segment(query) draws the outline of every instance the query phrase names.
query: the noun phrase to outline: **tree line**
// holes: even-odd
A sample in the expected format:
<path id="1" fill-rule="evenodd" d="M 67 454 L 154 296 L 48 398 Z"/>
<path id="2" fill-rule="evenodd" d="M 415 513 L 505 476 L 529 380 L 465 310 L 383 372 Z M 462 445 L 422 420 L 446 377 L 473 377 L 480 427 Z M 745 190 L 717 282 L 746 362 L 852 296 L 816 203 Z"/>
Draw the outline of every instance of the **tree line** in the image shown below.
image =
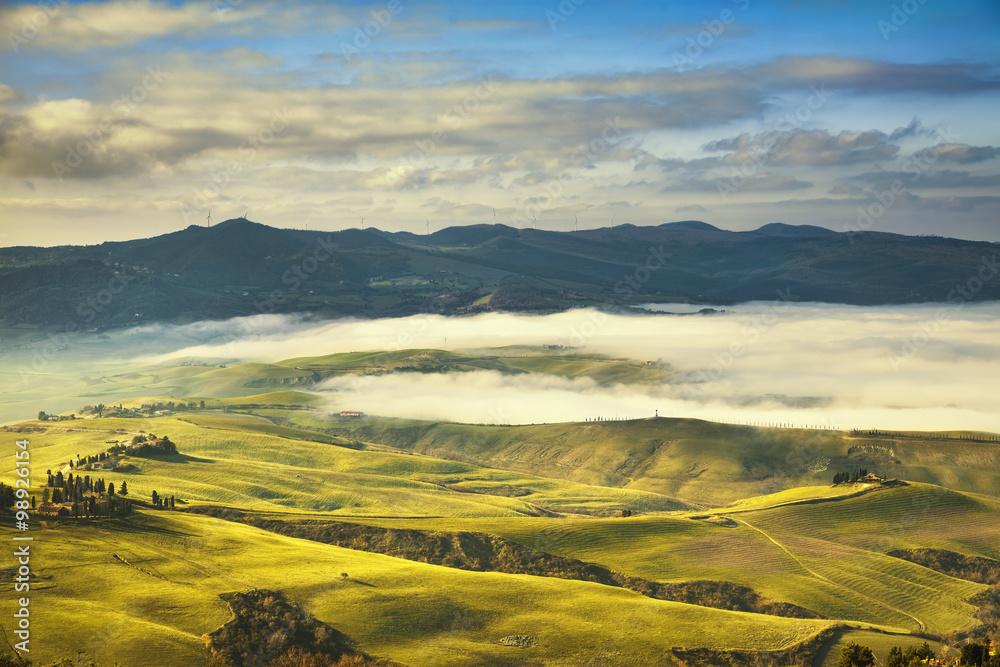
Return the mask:
<path id="1" fill-rule="evenodd" d="M 116 494 L 114 482 L 106 483 L 103 477 L 93 478 L 89 475 L 63 475 L 62 471 L 58 471 L 53 475 L 51 470 L 47 470 L 47 484 L 43 491 L 43 502 L 51 502 L 57 504 L 72 503 L 70 510 L 73 517 L 78 517 L 123 516 L 132 512 L 132 502 L 127 498 L 128 492 L 127 481 L 123 480 Z"/>
<path id="2" fill-rule="evenodd" d="M 833 478 L 833 484 L 848 483 L 855 483 L 869 474 L 868 468 L 860 468 L 855 470 L 852 472 L 840 472 L 835 474 Z"/>
<path id="3" fill-rule="evenodd" d="M 886 667 L 924 667 L 925 663 L 935 658 L 935 654 L 928 643 L 924 642 L 919 648 L 911 646 L 904 649 L 898 646 L 891 647 L 884 665 Z M 958 663 L 963 667 L 1000 667 L 1000 652 L 990 656 L 990 643 L 987 639 L 983 644 L 972 642 L 962 645 Z M 838 667 L 873 667 L 877 661 L 871 648 L 849 641 L 842 649 Z"/>

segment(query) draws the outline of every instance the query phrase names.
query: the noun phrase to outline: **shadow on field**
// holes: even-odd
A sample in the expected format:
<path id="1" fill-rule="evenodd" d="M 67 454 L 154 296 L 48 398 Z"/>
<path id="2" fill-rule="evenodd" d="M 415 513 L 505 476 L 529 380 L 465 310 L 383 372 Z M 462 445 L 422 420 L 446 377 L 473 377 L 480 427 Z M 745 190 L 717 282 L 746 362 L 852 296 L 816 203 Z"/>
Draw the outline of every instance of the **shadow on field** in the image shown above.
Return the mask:
<path id="1" fill-rule="evenodd" d="M 113 530 L 117 532 L 140 534 L 154 534 L 172 537 L 201 537 L 199 533 L 186 532 L 149 524 L 144 521 L 136 521 L 143 515 L 135 515 L 133 516 L 113 519 Z M 108 528 L 108 520 L 104 519 L 102 525 Z"/>
<path id="2" fill-rule="evenodd" d="M 355 579 L 351 579 L 345 583 L 351 584 L 355 584 L 367 587 L 373 587 L 371 588 L 377 587 L 373 584 L 362 580 Z"/>
<path id="3" fill-rule="evenodd" d="M 152 460 L 174 463 L 186 464 L 191 462 L 202 463 L 207 463 L 214 464 L 217 460 L 197 457 L 184 454 L 165 454 L 163 455 L 155 455 L 143 457 Z"/>

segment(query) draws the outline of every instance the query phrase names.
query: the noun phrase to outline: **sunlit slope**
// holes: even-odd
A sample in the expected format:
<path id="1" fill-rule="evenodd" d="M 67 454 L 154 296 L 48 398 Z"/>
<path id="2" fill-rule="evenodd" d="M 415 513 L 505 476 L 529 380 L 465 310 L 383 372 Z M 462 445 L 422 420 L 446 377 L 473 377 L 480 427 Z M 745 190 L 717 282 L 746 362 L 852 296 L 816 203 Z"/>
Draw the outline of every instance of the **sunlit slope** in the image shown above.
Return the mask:
<path id="1" fill-rule="evenodd" d="M 674 499 L 643 491 L 595 486 L 482 467 L 419 455 L 372 450 L 357 450 L 324 441 L 348 443 L 337 438 L 280 426 L 253 415 L 199 413 L 185 416 L 148 419 L 95 419 L 39 424 L 46 432 L 29 434 L 36 481 L 78 454 L 86 456 L 105 451 L 109 439 L 127 439 L 140 431 L 168 437 L 177 445 L 180 455 L 154 458 L 128 457 L 122 461 L 135 468 L 127 473 L 82 471 L 118 483 L 126 479 L 132 496 L 149 497 L 153 490 L 187 501 L 213 502 L 256 509 L 321 511 L 343 514 L 403 516 L 504 516 L 533 515 L 551 511 L 607 514 L 626 507 L 638 512 L 678 510 L 689 506 Z M 13 470 L 12 454 L 0 460 Z"/>
<path id="2" fill-rule="evenodd" d="M 274 421 L 294 423 L 309 429 L 484 466 L 596 485 L 649 491 L 715 507 L 793 487 L 829 484 L 834 472 L 864 467 L 885 476 L 943 485 L 959 490 L 1000 496 L 1000 443 L 933 439 L 933 434 L 910 434 L 906 437 L 870 436 L 854 437 L 842 432 L 738 426 L 691 419 L 655 419 L 514 426 L 489 426 L 382 418 L 341 420 L 322 409 L 332 407 L 321 396 L 288 390 L 261 393 L 270 386 L 257 386 L 261 375 L 272 378 L 278 390 L 287 379 L 296 385 L 320 373 L 314 370 L 297 370 L 299 363 L 327 364 L 321 361 L 293 360 L 280 364 L 253 364 L 228 368 L 180 367 L 163 372 L 177 376 L 159 377 L 135 396 L 160 398 L 107 399 L 109 404 L 133 405 L 154 400 L 205 401 L 208 408 L 225 406 L 234 410 L 252 410 Z M 495 357 L 506 364 L 567 364 L 559 373 L 578 374 L 581 361 L 521 353 L 513 357 Z M 375 368 L 382 353 L 337 354 L 336 368 Z M 393 363 L 441 364 L 437 350 L 409 350 Z M 650 367 L 612 359 L 602 373 L 635 372 L 653 372 Z"/>
<path id="3" fill-rule="evenodd" d="M 514 426 L 482 426 L 402 420 L 331 420 L 326 424 L 342 434 L 444 457 L 458 457 L 480 464 L 587 483 L 648 490 L 711 506 L 723 506 L 738 499 L 764 495 L 791 487 L 830 484 L 834 472 L 862 467 L 886 476 L 944 485 L 959 490 L 1000 496 L 1000 443 L 965 440 L 934 441 L 915 438 L 852 437 L 843 432 L 800 429 L 780 429 L 722 424 L 692 419 L 660 418 L 614 422 L 593 422 Z"/>
<path id="4" fill-rule="evenodd" d="M 523 519 L 470 521 L 461 519 L 365 520 L 379 525 L 437 530 L 475 530 L 496 534 L 536 549 L 599 564 L 632 575 L 665 582 L 705 579 L 727 580 L 749 586 L 772 599 L 796 604 L 831 618 L 860 623 L 889 625 L 903 631 L 922 629 L 942 633 L 971 628 L 975 609 L 964 601 L 985 588 L 883 554 L 890 549 L 932 545 L 995 558 L 1000 539 L 997 501 L 924 485 L 879 490 L 861 496 L 822 503 L 782 504 L 776 509 L 732 513 L 736 525 L 731 527 L 683 516 L 634 517 L 627 519 Z"/>
<path id="5" fill-rule="evenodd" d="M 32 658 L 44 663 L 83 650 L 103 664 L 140 664 L 152 666 L 203 665 L 206 661 L 201 635 L 228 621 L 228 610 L 218 594 L 262 587 L 280 591 L 324 622 L 344 632 L 367 652 L 414 665 L 469 665 L 497 656 L 563 666 L 613 656 L 623 664 L 656 664 L 665 649 L 682 645 L 771 649 L 795 642 L 829 623 L 753 615 L 653 600 L 629 591 L 581 582 L 516 575 L 464 572 L 289 538 L 205 517 L 166 512 L 115 521 L 113 526 L 54 521 L 52 529 L 37 533 L 32 564 L 40 579 L 32 592 L 32 631 L 46 640 L 33 647 Z M 514 634 L 530 635 L 537 645 L 527 650 L 496 645 L 497 639 Z M 10 606 L 12 584 L 7 582 L 4 607 Z M 11 532 L 5 525 L 0 534 L 8 540 Z"/>
<path id="6" fill-rule="evenodd" d="M 821 538 L 857 549 L 882 551 L 923 547 L 940 548 L 996 559 L 1000 557 L 1000 500 L 992 497 L 968 494 L 926 484 L 910 484 L 836 502 L 802 506 L 783 507 L 739 516 L 766 530 L 807 538 Z"/>
<path id="7" fill-rule="evenodd" d="M 654 384 L 666 381 L 670 375 L 668 367 L 657 363 L 608 357 L 604 355 L 555 348 L 520 346 L 470 351 L 449 351 L 437 349 L 415 349 L 342 353 L 318 357 L 293 358 L 278 364 L 299 372 L 311 372 L 319 379 L 349 375 L 381 374 L 398 372 L 459 373 L 487 370 L 508 374 L 535 373 L 571 378 L 589 378 L 600 384 Z"/>
<path id="8" fill-rule="evenodd" d="M 261 389 L 308 388 L 323 380 L 336 377 L 415 372 L 449 374 L 488 370 L 508 374 L 538 373 L 569 378 L 589 378 L 599 384 L 653 384 L 665 381 L 670 373 L 665 367 L 636 360 L 611 358 L 607 356 L 541 348 L 518 347 L 485 350 L 474 353 L 466 353 L 433 349 L 415 349 L 342 353 L 318 357 L 295 358 L 275 363 L 247 363 L 232 365 L 166 365 L 95 379 L 114 388 L 120 396 L 123 391 L 141 391 L 149 395 L 214 397 L 221 398 L 260 393 Z"/>

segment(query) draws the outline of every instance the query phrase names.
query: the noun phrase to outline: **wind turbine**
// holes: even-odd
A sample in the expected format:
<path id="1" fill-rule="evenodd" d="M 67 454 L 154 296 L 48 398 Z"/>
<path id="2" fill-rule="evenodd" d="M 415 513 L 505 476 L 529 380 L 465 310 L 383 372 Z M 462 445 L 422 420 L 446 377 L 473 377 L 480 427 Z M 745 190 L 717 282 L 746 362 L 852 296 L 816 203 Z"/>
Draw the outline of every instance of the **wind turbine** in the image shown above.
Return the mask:
<path id="1" fill-rule="evenodd" d="M 615 217 L 617 216 L 612 216 L 611 221 L 611 227 L 614 228 L 615 224 Z"/>
<path id="2" fill-rule="evenodd" d="M 578 226 L 579 222 L 578 215 L 575 215 L 574 232 L 578 231 Z"/>
<path id="3" fill-rule="evenodd" d="M 211 211 L 209 208 L 208 214 L 206 219 L 207 221 L 207 227 L 210 227 L 211 225 Z"/>
<path id="4" fill-rule="evenodd" d="M 248 210 L 247 208 L 242 216 L 244 220 L 248 220 L 247 216 L 248 214 Z"/>
<path id="5" fill-rule="evenodd" d="M 361 230 L 364 230 L 364 220 L 363 216 L 359 216 L 361 220 Z"/>
<path id="6" fill-rule="evenodd" d="M 496 222 L 496 212 L 495 208 L 492 209 L 493 219 L 493 223 L 495 226 Z"/>
<path id="7" fill-rule="evenodd" d="M 309 221 L 311 220 L 311 215 L 307 220 L 305 224 L 305 229 L 308 230 Z"/>
<path id="8" fill-rule="evenodd" d="M 430 224 L 428 219 L 425 219 L 426 226 L 425 227 L 425 231 L 426 235 L 429 235 L 429 228 Z"/>
<path id="9" fill-rule="evenodd" d="M 536 218 L 534 214 L 532 217 L 532 229 L 535 230 L 536 226 Z"/>

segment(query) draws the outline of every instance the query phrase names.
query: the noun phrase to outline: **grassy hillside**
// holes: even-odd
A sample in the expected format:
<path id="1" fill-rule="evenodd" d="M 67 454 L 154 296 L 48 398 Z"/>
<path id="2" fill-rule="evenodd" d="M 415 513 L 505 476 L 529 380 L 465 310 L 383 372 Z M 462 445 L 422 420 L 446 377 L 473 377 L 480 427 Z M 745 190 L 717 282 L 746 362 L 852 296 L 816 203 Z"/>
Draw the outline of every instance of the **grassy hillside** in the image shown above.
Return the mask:
<path id="1" fill-rule="evenodd" d="M 35 569 L 40 585 L 33 593 L 34 608 L 46 611 L 33 616 L 33 630 L 44 639 L 31 657 L 42 662 L 66 655 L 67 648 L 83 650 L 101 662 L 170 667 L 204 664 L 207 658 L 201 636 L 230 620 L 222 594 L 254 588 L 273 588 L 355 641 L 367 653 L 414 665 L 480 665 L 492 657 L 567 666 L 600 659 L 635 665 L 655 664 L 669 647 L 684 645 L 731 646 L 756 649 L 784 647 L 830 623 L 723 611 L 651 599 L 629 591 L 589 583 L 518 575 L 465 572 L 290 538 L 206 517 L 166 512 L 120 520 L 103 527 L 74 522 L 53 522 L 37 536 Z M 531 635 L 535 645 L 527 649 L 497 645 L 498 640 L 509 635 Z M 9 609 L 11 583 L 7 582 L 4 609 Z M 9 540 L 11 530 L 4 524 L 0 535 Z"/>
<path id="2" fill-rule="evenodd" d="M 382 526 L 419 528 L 425 530 L 475 530 L 495 534 L 532 548 L 606 566 L 632 575 L 663 582 L 699 579 L 726 580 L 750 586 L 770 598 L 802 606 L 828 617 L 859 623 L 892 626 L 901 631 L 922 630 L 943 634 L 972 627 L 975 608 L 964 601 L 988 587 L 950 577 L 888 555 L 884 551 L 920 544 L 948 545 L 965 553 L 992 556 L 1000 544 L 1000 528 L 994 518 L 1000 513 L 1000 501 L 971 496 L 926 485 L 893 488 L 819 504 L 787 504 L 771 509 L 750 510 L 729 515 L 737 524 L 731 527 L 694 518 L 705 514 L 640 517 L 625 519 L 546 519 L 480 520 L 454 519 L 364 520 Z"/>
<path id="3" fill-rule="evenodd" d="M 248 395 L 205 399 L 205 407 L 157 417 L 32 421 L 2 427 L 7 438 L 28 437 L 35 485 L 75 455 L 92 455 L 140 433 L 170 436 L 180 454 L 150 458 L 123 457 L 129 472 L 89 472 L 117 485 L 127 479 L 131 498 L 142 504 L 153 492 L 176 497 L 181 508 L 195 503 L 236 507 L 269 520 L 354 522 L 374 526 L 448 532 L 463 545 L 461 533 L 495 536 L 516 545 L 663 585 L 705 580 L 747 586 L 769 600 L 799 606 L 831 620 L 795 620 L 657 600 L 614 586 L 519 573 L 462 571 L 370 553 L 284 536 L 205 516 L 139 508 L 130 518 L 93 520 L 47 519 L 35 542 L 33 601 L 42 661 L 81 649 L 107 664 L 200 665 L 207 660 L 202 637 L 230 620 L 222 595 L 254 588 L 273 589 L 352 640 L 364 653 L 413 665 L 518 664 L 657 664 L 671 648 L 782 649 L 824 628 L 847 623 L 816 658 L 825 665 L 848 638 L 864 638 L 879 652 L 906 632 L 954 633 L 975 627 L 976 608 L 967 601 L 987 588 L 886 554 L 891 551 L 936 548 L 972 556 L 1000 559 L 1000 501 L 992 493 L 1000 476 L 996 444 L 905 435 L 895 437 L 744 427 L 680 419 L 495 427 L 391 419 L 335 417 L 317 408 L 313 395 L 287 390 Z M 904 486 L 829 485 L 833 472 L 858 467 L 909 480 Z M 346 357 L 302 371 L 297 359 L 263 369 L 276 374 L 372 363 Z M 238 369 L 180 370 L 164 381 L 179 382 L 206 373 L 242 377 Z M 533 637 L 530 649 L 500 645 L 498 640 L 515 634 Z M 528 553 L 495 542 L 496 557 Z M 527 363 L 532 357 L 520 349 L 502 363 Z M 0 470 L 14 470 L 13 451 L 0 458 Z M 554 372 L 575 373 L 578 358 Z M 925 479 L 951 481 L 951 488 L 925 483 Z M 10 537 L 11 521 L 4 520 L 0 534 Z M 125 408 L 151 399 L 121 400 Z M 611 518 L 625 508 L 636 516 Z"/>
<path id="4" fill-rule="evenodd" d="M 848 433 L 800 429 L 775 429 L 713 423 L 699 420 L 658 418 L 631 421 L 513 426 L 485 426 L 384 419 L 311 421 L 310 428 L 326 428 L 328 432 L 441 457 L 453 457 L 474 463 L 593 484 L 647 490 L 714 507 L 795 487 L 830 484 L 834 472 L 862 467 L 886 476 L 942 485 L 965 491 L 1000 496 L 1000 443 L 948 440 L 944 441 L 916 437 L 852 436 Z M 310 418 L 290 413 L 289 419 L 296 421 Z"/>
<path id="5" fill-rule="evenodd" d="M 409 372 L 432 373 L 456 373 L 486 370 L 491 370 L 506 374 L 538 373 L 569 378 L 589 378 L 600 384 L 652 384 L 664 382 L 669 376 L 668 368 L 658 364 L 626 359 L 616 359 L 593 353 L 581 353 L 555 346 L 545 347 L 512 346 L 472 352 L 459 352 L 431 349 L 414 349 L 334 354 L 322 357 L 289 359 L 276 365 L 313 374 L 317 380 L 346 375 L 364 375 Z M 255 375 L 255 369 L 247 368 L 248 374 Z"/>
<path id="6" fill-rule="evenodd" d="M 38 424 L 40 430 L 29 434 L 35 475 L 56 469 L 77 455 L 94 455 L 106 449 L 105 440 L 127 438 L 142 431 L 171 437 L 181 454 L 154 458 L 125 457 L 122 462 L 135 466 L 133 473 L 100 473 L 111 482 L 126 479 L 133 496 L 149 497 L 153 490 L 189 501 L 224 503 L 257 509 L 319 511 L 337 514 L 407 516 L 503 516 L 536 515 L 547 511 L 606 514 L 625 508 L 640 512 L 686 509 L 687 504 L 658 494 L 630 489 L 607 488 L 492 469 L 425 456 L 366 449 L 352 449 L 349 441 L 281 426 L 252 415 L 199 413 L 183 416 L 146 419 L 94 419 Z M 12 450 L 0 463 L 13 470 Z"/>
<path id="7" fill-rule="evenodd" d="M 322 399 L 302 392 L 281 391 L 205 400 L 205 408 L 138 425 L 137 419 L 99 426 L 91 420 L 75 421 L 76 428 L 153 428 L 164 419 L 183 419 L 186 423 L 226 429 L 212 420 L 222 417 L 242 431 L 344 444 L 359 440 L 374 448 L 427 456 L 529 475 L 617 489 L 616 494 L 652 493 L 707 507 L 723 508 L 744 501 L 733 509 L 757 508 L 760 504 L 807 500 L 811 491 L 800 490 L 782 500 L 746 500 L 793 489 L 828 486 L 835 472 L 865 468 L 885 476 L 944 486 L 962 491 L 1000 496 L 1000 443 L 960 439 L 941 440 L 937 434 L 866 435 L 831 431 L 750 427 L 686 419 L 663 418 L 609 422 L 593 422 L 512 426 L 489 426 L 384 418 L 341 418 L 321 410 Z M 480 479 L 433 480 L 459 490 L 494 493 Z M 118 400 L 125 407 L 173 398 Z M 511 486 L 513 478 L 497 478 L 494 486 Z M 836 488 L 833 493 L 854 493 L 849 485 Z M 279 367 L 283 372 L 297 363 L 292 360 Z M 628 367 L 628 363 L 612 361 L 619 369 Z M 74 428 L 60 421 L 55 428 Z M 587 511 L 583 500 L 575 511 Z M 511 494 L 499 488 L 497 495 Z"/>

